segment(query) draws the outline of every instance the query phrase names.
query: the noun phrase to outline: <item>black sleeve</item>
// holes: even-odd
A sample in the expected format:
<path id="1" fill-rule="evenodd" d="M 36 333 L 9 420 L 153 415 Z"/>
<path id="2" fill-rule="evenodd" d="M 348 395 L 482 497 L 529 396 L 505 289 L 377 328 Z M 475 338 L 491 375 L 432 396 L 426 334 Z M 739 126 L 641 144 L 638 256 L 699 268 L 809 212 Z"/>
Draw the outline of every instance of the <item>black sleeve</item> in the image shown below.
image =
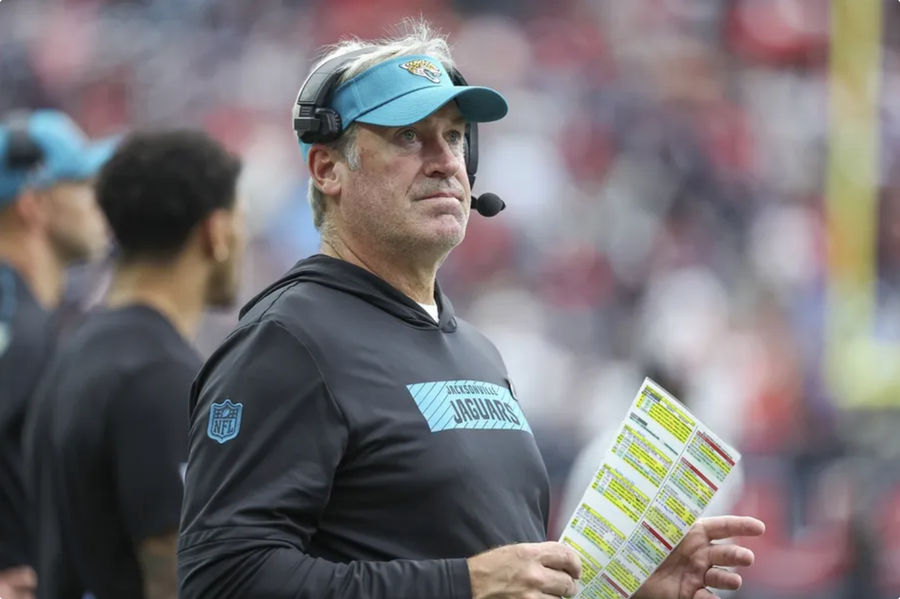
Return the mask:
<path id="1" fill-rule="evenodd" d="M 347 421 L 328 388 L 308 348 L 278 322 L 268 319 L 238 329 L 210 359 L 195 383 L 196 404 L 191 417 L 190 448 L 179 550 L 179 596 L 183 599 L 204 598 L 389 599 L 471 599 L 468 568 L 465 559 L 335 563 L 308 555 L 305 551 L 328 502 L 334 475 L 351 439 Z"/>
<path id="2" fill-rule="evenodd" d="M 194 369 L 189 365 L 171 361 L 157 362 L 141 369 L 122 383 L 112 408 L 109 434 L 118 501 L 128 532 L 135 546 L 150 537 L 177 531 L 183 492 L 182 471 L 187 455 L 187 409 Z"/>

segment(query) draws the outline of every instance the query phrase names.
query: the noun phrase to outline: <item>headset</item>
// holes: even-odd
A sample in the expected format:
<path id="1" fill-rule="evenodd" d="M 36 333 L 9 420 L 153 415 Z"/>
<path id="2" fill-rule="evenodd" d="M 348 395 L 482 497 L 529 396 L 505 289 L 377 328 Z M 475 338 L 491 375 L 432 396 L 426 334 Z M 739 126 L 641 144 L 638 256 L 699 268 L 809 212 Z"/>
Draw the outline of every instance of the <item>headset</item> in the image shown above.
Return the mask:
<path id="1" fill-rule="evenodd" d="M 41 147 L 32 137 L 29 131 L 29 116 L 25 113 L 11 115 L 6 119 L 4 126 L 7 130 L 8 136 L 5 160 L 5 166 L 11 170 L 22 170 L 27 171 L 32 169 L 42 162 L 44 158 L 44 153 Z"/>
<path id="2" fill-rule="evenodd" d="M 333 142 L 342 134 L 343 130 L 340 114 L 328 105 L 331 97 L 338 84 L 341 76 L 356 58 L 371 52 L 372 48 L 368 47 L 355 50 L 324 62 L 309 75 L 299 90 L 293 111 L 293 127 L 300 141 L 307 144 Z M 478 134 L 477 123 L 467 121 L 464 137 L 464 157 L 470 188 L 474 186 L 478 164 Z M 472 196 L 472 207 L 484 216 L 489 217 L 497 214 L 505 208 L 505 204 L 496 194 L 486 193 L 479 196 Z M 448 70 L 452 83 L 457 86 L 465 86 L 469 84 L 457 69 L 453 68 Z"/>

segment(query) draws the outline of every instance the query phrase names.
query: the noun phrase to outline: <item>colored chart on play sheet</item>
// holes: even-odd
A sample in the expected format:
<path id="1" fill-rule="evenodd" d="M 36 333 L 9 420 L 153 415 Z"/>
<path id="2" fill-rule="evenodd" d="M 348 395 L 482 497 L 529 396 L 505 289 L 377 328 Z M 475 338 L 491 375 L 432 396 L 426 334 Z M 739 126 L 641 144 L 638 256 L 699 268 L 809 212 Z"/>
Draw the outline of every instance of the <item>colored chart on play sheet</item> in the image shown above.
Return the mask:
<path id="1" fill-rule="evenodd" d="M 613 445 L 597 471 L 565 529 L 560 540 L 580 554 L 583 568 L 577 597 L 581 599 L 623 599 L 631 596 L 681 540 L 688 529 L 701 514 L 741 457 L 735 450 L 720 440 L 680 403 L 652 380 L 645 379 L 626 416 Z"/>

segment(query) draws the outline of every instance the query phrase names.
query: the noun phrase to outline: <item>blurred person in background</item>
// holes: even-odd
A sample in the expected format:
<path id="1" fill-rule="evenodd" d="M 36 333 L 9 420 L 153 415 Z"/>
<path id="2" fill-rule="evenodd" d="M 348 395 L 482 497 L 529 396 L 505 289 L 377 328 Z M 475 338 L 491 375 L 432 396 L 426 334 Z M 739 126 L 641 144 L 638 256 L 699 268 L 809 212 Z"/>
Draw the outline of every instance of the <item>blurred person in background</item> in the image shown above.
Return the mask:
<path id="1" fill-rule="evenodd" d="M 187 405 L 191 382 L 202 362 L 190 343 L 205 307 L 227 307 L 234 302 L 244 242 L 242 217 L 235 193 L 241 162 L 204 133 L 189 130 L 134 134 L 124 142 L 100 172 L 96 195 L 116 240 L 117 263 L 106 305 L 90 314 L 60 347 L 36 393 L 35 407 L 26 424 L 25 441 L 29 486 L 38 515 L 37 546 L 38 598 L 76 599 L 89 592 L 96 598 L 176 598 L 176 539 L 183 489 L 183 469 L 187 455 Z"/>
<path id="2" fill-rule="evenodd" d="M 67 267 L 99 255 L 106 245 L 107 238 L 104 220 L 96 204 L 90 181 L 112 150 L 111 142 L 90 143 L 82 131 L 67 115 L 52 109 L 10 114 L 0 125 L 0 581 L 13 589 L 2 598 L 32 597 L 35 583 L 31 550 L 28 544 L 26 497 L 21 445 L 24 420 L 34 389 L 56 342 L 53 313 L 63 293 Z"/>
<path id="3" fill-rule="evenodd" d="M 438 268 L 464 237 L 472 203 L 467 148 L 474 123 L 501 119 L 507 112 L 506 100 L 493 89 L 465 85 L 457 77 L 446 42 L 422 23 L 403 36 L 370 43 L 354 41 L 339 44 L 319 62 L 297 100 L 314 101 L 294 115 L 298 132 L 321 132 L 327 126 L 320 102 L 337 112 L 334 136 L 306 138 L 302 146 L 311 176 L 310 197 L 315 224 L 322 234 L 321 254 L 304 260 L 244 307 L 238 327 L 203 367 L 192 392 L 190 445 L 179 551 L 181 597 L 385 598 L 548 597 L 574 594 L 581 567 L 576 554 L 560 543 L 546 542 L 550 490 L 546 470 L 499 353 L 483 335 L 457 316 L 435 280 Z M 764 524 L 752 518 L 721 517 L 700 520 L 636 596 L 660 599 L 708 599 L 715 596 L 703 587 L 738 588 L 742 578 L 717 566 L 751 565 L 753 553 L 734 544 L 712 544 L 715 539 L 763 534 Z"/>

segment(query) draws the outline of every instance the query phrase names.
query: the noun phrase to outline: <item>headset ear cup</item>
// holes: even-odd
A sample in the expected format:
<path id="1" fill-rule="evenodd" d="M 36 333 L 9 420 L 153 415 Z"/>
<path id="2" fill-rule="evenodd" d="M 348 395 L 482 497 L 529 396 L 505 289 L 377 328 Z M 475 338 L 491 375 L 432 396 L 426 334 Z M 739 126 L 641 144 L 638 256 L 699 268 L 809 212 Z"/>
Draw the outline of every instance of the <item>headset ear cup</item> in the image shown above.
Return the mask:
<path id="1" fill-rule="evenodd" d="M 318 129 L 314 131 L 307 131 L 299 135 L 300 140 L 305 143 L 327 143 L 335 140 L 342 134 L 342 122 L 339 113 L 329 108 L 319 108 L 315 110 L 314 117 L 318 124 Z"/>
<path id="2" fill-rule="evenodd" d="M 348 65 L 356 58 L 370 52 L 372 48 L 364 47 L 326 61 L 310 73 L 300 88 L 292 111 L 293 127 L 298 138 L 303 143 L 325 143 L 336 140 L 343 131 L 339 113 L 327 105 L 331 95 Z"/>
<path id="3" fill-rule="evenodd" d="M 478 165 L 478 132 L 476 123 L 467 123 L 465 131 L 464 156 L 466 169 L 470 184 L 470 188 L 474 186 Z"/>
<path id="4" fill-rule="evenodd" d="M 463 149 L 464 155 L 464 160 L 468 171 L 470 151 L 470 144 L 469 129 L 467 125 L 464 136 L 464 145 Z"/>
<path id="5" fill-rule="evenodd" d="M 342 124 L 340 114 L 336 111 L 330 108 L 320 108 L 316 110 L 316 116 L 319 117 L 321 125 L 320 130 L 315 141 L 322 143 L 327 143 L 335 140 L 342 134 Z"/>
<path id="6" fill-rule="evenodd" d="M 472 172 L 470 160 L 471 155 L 470 144 L 470 126 L 467 124 L 464 137 L 464 162 L 471 189 L 474 185 L 475 179 L 475 173 Z"/>

